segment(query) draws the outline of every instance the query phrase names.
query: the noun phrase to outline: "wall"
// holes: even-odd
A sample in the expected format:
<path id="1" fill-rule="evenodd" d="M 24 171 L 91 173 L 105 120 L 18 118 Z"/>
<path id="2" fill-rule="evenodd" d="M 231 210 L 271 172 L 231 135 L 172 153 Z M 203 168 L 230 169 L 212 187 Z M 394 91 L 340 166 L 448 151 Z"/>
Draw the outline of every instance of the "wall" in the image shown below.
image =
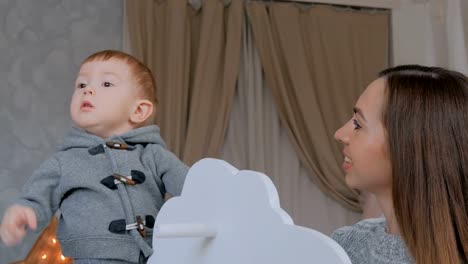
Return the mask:
<path id="1" fill-rule="evenodd" d="M 0 214 L 2 216 L 8 204 L 20 189 L 35 168 L 56 149 L 70 125 L 69 112 L 69 102 L 73 87 L 74 78 L 80 63 L 88 54 L 103 49 L 120 49 L 122 45 L 122 0 L 99 0 L 87 1 L 65 0 L 0 0 L 0 165 Z M 23 244 L 7 249 L 0 241 L 0 263 L 5 263 L 24 258 L 38 234 L 29 234 Z"/>

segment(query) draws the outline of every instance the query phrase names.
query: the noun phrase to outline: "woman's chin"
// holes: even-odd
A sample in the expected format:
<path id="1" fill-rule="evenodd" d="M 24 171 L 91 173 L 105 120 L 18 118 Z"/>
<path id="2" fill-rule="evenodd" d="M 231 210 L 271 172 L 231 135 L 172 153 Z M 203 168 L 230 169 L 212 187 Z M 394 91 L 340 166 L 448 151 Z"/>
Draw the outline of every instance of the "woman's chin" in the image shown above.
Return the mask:
<path id="1" fill-rule="evenodd" d="M 353 189 L 361 189 L 358 182 L 356 178 L 352 173 L 348 172 L 345 176 L 345 181 L 348 187 L 352 188 Z"/>

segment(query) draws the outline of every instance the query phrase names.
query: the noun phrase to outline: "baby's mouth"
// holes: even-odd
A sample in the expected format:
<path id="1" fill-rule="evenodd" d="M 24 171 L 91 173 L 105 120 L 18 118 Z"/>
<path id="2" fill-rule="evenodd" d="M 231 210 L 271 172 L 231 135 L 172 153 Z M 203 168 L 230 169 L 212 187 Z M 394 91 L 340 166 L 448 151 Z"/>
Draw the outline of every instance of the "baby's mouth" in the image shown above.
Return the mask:
<path id="1" fill-rule="evenodd" d="M 92 103 L 88 101 L 83 101 L 80 107 L 81 110 L 86 110 L 93 109 L 94 107 Z"/>

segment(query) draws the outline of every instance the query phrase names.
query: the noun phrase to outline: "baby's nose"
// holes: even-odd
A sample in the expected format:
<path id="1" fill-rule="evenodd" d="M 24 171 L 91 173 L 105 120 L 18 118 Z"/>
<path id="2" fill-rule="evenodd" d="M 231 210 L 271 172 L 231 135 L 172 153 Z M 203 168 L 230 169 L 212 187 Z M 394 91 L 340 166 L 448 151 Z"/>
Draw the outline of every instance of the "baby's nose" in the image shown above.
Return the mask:
<path id="1" fill-rule="evenodd" d="M 88 94 L 92 96 L 96 93 L 91 89 L 85 89 L 84 91 L 84 95 L 86 95 Z"/>

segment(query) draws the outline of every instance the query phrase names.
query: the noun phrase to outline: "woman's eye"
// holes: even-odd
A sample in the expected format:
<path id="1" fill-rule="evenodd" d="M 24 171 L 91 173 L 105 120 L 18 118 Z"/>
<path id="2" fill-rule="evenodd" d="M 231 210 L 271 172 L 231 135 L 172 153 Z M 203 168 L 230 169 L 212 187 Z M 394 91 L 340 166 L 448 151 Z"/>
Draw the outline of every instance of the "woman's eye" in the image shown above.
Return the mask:
<path id="1" fill-rule="evenodd" d="M 353 123 L 355 131 L 356 130 L 362 128 L 360 124 L 359 124 L 357 120 L 353 119 Z"/>
<path id="2" fill-rule="evenodd" d="M 86 88 L 86 84 L 82 83 L 79 83 L 78 86 L 78 88 Z"/>
<path id="3" fill-rule="evenodd" d="M 103 85 L 105 87 L 109 87 L 113 86 L 113 84 L 109 82 L 104 82 Z"/>

